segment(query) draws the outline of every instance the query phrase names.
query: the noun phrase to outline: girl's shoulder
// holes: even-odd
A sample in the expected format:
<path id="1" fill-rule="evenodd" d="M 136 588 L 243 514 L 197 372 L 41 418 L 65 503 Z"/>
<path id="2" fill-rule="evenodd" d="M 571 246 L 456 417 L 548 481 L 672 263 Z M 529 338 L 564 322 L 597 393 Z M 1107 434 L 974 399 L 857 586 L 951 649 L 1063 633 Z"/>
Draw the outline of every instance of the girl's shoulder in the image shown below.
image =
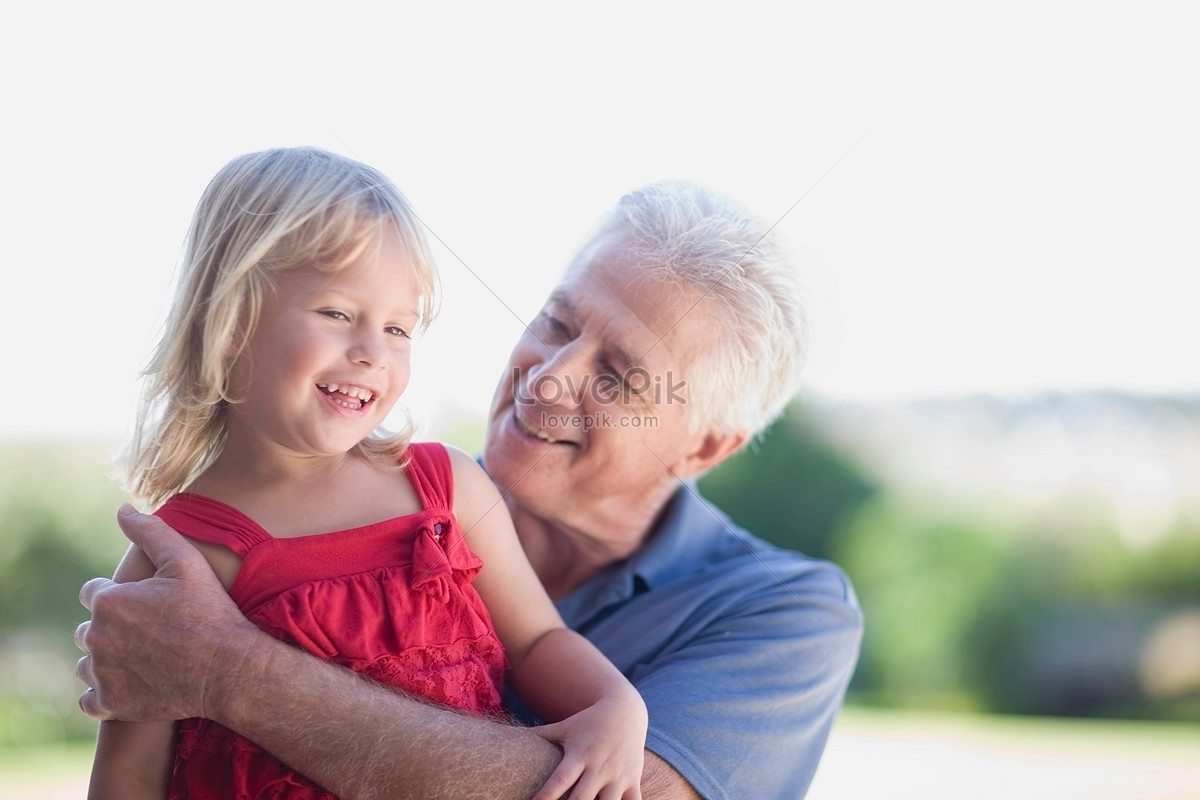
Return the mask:
<path id="1" fill-rule="evenodd" d="M 434 441 L 410 443 L 401 457 L 407 476 L 421 498 L 424 507 L 443 507 L 457 513 L 463 500 L 471 500 L 480 490 L 480 478 L 490 486 L 485 473 L 469 454 L 454 446 Z"/>
<path id="2" fill-rule="evenodd" d="M 437 476 L 448 507 L 452 509 L 461 522 L 465 518 L 476 519 L 502 499 L 488 475 L 472 456 L 455 446 L 439 442 L 421 442 L 409 445 L 407 456 L 409 474 L 414 483 L 426 483 L 429 477 Z"/>
<path id="3" fill-rule="evenodd" d="M 444 471 L 447 477 L 472 479 L 478 476 L 487 477 L 482 468 L 471 455 L 456 446 L 436 441 L 410 442 L 400 458 L 410 472 L 414 470 L 427 471 Z"/>

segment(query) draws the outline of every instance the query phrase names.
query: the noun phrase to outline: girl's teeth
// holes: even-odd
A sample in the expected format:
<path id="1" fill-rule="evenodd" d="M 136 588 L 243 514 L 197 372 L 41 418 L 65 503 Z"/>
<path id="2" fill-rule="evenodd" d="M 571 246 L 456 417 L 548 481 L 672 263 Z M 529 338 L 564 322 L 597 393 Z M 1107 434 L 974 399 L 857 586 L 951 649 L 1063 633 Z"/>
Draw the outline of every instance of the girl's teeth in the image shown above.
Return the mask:
<path id="1" fill-rule="evenodd" d="M 371 391 L 352 386 L 344 386 L 334 383 L 329 384 L 318 384 L 319 387 L 330 393 L 340 393 L 353 398 L 360 400 L 365 403 L 370 401 L 373 396 Z"/>

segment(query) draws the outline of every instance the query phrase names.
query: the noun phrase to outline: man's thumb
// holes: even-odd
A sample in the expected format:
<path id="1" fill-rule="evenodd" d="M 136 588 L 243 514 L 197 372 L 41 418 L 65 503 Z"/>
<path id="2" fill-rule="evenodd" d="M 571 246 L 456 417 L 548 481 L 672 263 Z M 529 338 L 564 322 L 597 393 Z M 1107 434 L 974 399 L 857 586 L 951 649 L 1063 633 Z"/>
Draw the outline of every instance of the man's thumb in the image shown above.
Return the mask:
<path id="1" fill-rule="evenodd" d="M 173 559 L 196 553 L 183 537 L 159 518 L 155 516 L 140 513 L 129 504 L 124 504 L 118 509 L 117 516 L 118 524 L 125 536 L 145 553 L 157 570 Z"/>

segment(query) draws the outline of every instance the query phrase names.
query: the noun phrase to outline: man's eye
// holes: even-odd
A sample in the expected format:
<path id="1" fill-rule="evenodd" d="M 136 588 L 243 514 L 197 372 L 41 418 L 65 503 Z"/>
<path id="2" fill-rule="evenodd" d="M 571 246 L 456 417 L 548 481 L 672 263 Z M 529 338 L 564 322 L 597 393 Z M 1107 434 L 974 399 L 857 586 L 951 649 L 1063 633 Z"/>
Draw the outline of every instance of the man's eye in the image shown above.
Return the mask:
<path id="1" fill-rule="evenodd" d="M 628 375 L 610 362 L 604 361 L 599 365 L 600 375 L 605 380 L 607 384 L 617 388 L 629 389 L 632 388 L 628 380 Z"/>
<path id="2" fill-rule="evenodd" d="M 549 335 L 565 339 L 570 337 L 569 331 L 564 323 L 558 319 L 546 313 L 542 313 L 539 317 L 542 323 L 542 327 Z"/>
<path id="3" fill-rule="evenodd" d="M 611 400 L 627 387 L 621 376 L 607 364 L 601 364 L 594 384 L 596 396 L 604 400 Z"/>

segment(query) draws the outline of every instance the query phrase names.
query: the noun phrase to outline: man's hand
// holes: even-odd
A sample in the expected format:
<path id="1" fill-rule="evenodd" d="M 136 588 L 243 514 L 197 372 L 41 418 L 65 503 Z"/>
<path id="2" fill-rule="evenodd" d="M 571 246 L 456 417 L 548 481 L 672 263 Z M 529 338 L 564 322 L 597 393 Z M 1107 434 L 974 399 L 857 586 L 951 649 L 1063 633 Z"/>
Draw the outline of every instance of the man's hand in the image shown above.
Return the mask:
<path id="1" fill-rule="evenodd" d="M 231 670 L 262 633 L 239 612 L 199 551 L 157 517 L 141 514 L 126 504 L 118 512 L 118 525 L 134 545 L 114 580 L 94 578 L 81 587 L 80 601 L 93 615 L 75 630 L 75 643 L 87 654 L 78 661 L 76 675 L 89 687 L 79 698 L 82 711 L 95 718 L 134 721 L 167 720 L 212 715 L 223 682 L 230 679 Z"/>

